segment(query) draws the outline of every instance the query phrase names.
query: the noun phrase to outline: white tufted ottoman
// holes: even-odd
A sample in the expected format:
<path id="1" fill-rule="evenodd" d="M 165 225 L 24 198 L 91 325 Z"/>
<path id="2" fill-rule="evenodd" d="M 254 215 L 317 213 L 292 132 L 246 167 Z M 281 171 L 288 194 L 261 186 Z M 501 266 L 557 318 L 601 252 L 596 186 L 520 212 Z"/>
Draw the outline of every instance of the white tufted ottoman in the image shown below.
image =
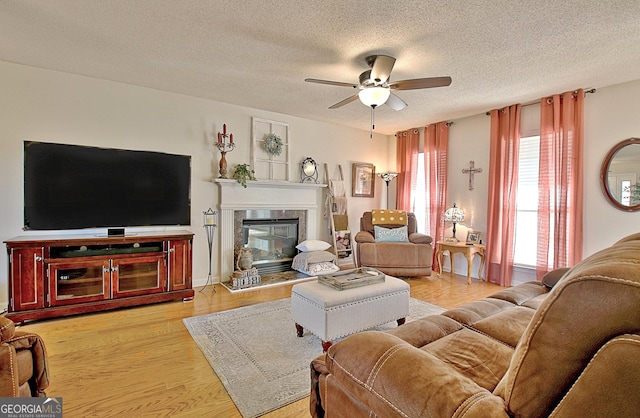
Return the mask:
<path id="1" fill-rule="evenodd" d="M 302 337 L 305 328 L 322 339 L 323 352 L 329 348 L 332 340 L 396 320 L 401 326 L 409 312 L 410 286 L 402 280 L 390 276 L 386 276 L 385 282 L 343 290 L 337 290 L 316 281 L 297 284 L 293 286 L 291 300 L 293 317 L 296 327 L 298 336 Z"/>

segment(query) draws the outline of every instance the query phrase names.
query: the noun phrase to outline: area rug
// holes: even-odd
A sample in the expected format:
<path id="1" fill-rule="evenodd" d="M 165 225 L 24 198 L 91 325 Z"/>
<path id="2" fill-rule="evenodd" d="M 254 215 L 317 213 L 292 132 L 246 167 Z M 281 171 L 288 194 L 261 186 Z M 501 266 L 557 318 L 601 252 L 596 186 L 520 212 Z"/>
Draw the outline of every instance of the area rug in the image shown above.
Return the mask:
<path id="1" fill-rule="evenodd" d="M 310 388 L 310 361 L 322 353 L 320 338 L 306 331 L 302 338 L 298 338 L 290 310 L 291 300 L 287 299 L 253 305 L 232 310 L 184 319 L 184 324 L 220 379 L 242 415 L 246 418 L 259 416 L 308 396 Z M 409 321 L 429 315 L 444 312 L 443 308 L 411 298 Z M 376 329 L 389 329 L 397 326 L 394 322 L 381 326 Z"/>

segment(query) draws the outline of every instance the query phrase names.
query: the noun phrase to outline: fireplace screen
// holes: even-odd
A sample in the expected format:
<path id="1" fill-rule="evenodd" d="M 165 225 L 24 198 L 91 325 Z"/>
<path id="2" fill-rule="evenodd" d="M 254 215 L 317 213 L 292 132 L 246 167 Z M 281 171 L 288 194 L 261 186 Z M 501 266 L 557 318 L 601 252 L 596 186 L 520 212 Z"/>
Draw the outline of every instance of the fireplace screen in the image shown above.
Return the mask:
<path id="1" fill-rule="evenodd" d="M 263 274 L 281 272 L 290 270 L 293 258 L 297 253 L 295 246 L 297 245 L 299 220 L 297 219 L 244 219 L 242 229 L 243 247 L 250 249 L 253 257 L 253 267 L 257 268 L 259 273 Z"/>

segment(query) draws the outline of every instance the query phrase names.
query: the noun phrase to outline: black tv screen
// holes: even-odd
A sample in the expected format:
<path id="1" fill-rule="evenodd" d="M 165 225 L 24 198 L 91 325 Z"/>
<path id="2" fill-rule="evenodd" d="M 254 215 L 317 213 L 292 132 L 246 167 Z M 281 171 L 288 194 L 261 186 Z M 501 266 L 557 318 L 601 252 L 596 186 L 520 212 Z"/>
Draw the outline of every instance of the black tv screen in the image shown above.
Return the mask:
<path id="1" fill-rule="evenodd" d="M 24 141 L 24 228 L 31 230 L 53 230 L 110 227 L 190 225 L 190 187 L 191 165 L 190 157 L 156 152 L 109 149 L 93 147 Z"/>

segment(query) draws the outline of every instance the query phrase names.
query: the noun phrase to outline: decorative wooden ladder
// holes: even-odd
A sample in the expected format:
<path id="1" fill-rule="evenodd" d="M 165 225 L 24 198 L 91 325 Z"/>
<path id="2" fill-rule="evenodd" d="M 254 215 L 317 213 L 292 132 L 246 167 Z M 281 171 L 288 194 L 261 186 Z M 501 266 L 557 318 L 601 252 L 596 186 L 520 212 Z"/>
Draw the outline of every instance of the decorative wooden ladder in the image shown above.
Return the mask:
<path id="1" fill-rule="evenodd" d="M 346 187 L 342 167 L 338 164 L 340 180 L 328 180 L 328 167 L 325 162 L 325 181 L 328 186 L 327 212 L 329 213 L 332 244 L 333 244 L 333 251 L 338 258 L 337 263 L 340 268 L 355 268 L 357 264 L 353 244 L 354 243 L 349 224 L 347 209 Z"/>

